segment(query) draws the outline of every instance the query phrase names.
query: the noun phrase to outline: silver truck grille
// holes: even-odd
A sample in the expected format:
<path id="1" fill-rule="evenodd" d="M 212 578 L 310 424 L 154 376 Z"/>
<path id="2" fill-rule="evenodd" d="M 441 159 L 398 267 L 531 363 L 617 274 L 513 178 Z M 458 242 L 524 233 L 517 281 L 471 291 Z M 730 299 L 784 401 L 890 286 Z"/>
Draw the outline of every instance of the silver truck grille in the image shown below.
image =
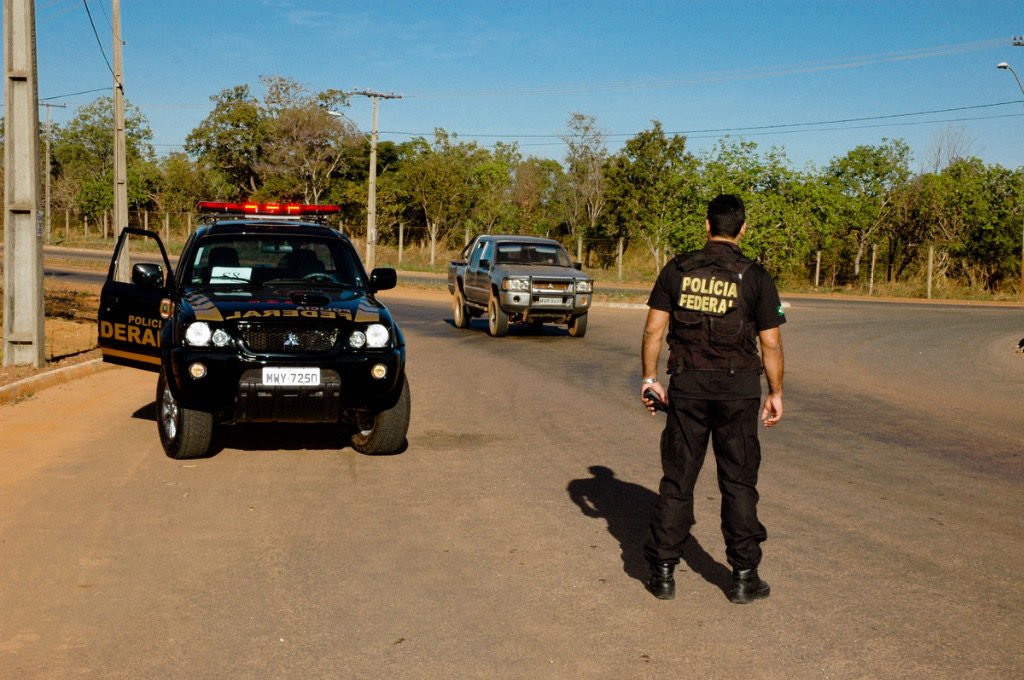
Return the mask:
<path id="1" fill-rule="evenodd" d="M 334 348 L 339 334 L 338 329 L 289 329 L 248 325 L 240 328 L 241 337 L 246 347 L 253 352 L 316 353 L 327 352 Z"/>
<path id="2" fill-rule="evenodd" d="M 554 281 L 546 281 L 533 279 L 533 292 L 538 294 L 551 293 L 563 293 L 572 290 L 572 282 L 562 280 Z"/>

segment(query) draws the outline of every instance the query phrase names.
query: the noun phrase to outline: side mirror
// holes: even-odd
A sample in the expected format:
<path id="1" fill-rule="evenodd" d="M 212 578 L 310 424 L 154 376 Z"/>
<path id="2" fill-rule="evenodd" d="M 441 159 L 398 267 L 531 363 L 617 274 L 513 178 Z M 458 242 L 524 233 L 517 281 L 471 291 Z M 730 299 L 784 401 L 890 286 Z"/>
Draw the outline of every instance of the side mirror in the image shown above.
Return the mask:
<path id="1" fill-rule="evenodd" d="M 578 271 L 582 271 L 582 263 L 580 262 L 576 262 L 574 263 L 573 264 L 573 268 Z"/>
<path id="2" fill-rule="evenodd" d="M 395 269 L 391 268 L 375 268 L 370 274 L 370 288 L 373 293 L 381 290 L 393 289 L 397 284 L 397 273 Z"/>
<path id="3" fill-rule="evenodd" d="M 153 263 L 138 263 L 133 266 L 132 273 L 132 282 L 141 287 L 158 289 L 163 288 L 165 283 L 163 270 L 160 264 Z"/>

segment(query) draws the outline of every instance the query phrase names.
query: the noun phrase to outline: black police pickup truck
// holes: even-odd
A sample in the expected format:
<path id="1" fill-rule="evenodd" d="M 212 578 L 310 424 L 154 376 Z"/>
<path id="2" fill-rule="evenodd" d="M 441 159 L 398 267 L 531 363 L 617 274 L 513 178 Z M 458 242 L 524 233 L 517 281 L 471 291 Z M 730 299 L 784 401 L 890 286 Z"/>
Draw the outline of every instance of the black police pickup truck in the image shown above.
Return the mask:
<path id="1" fill-rule="evenodd" d="M 191 234 L 173 271 L 158 233 L 126 228 L 118 241 L 102 293 L 98 318 L 100 343 L 104 361 L 160 372 L 155 397 L 160 439 L 167 455 L 178 460 L 211 455 L 213 429 L 220 423 L 288 422 L 293 423 L 333 423 L 345 428 L 354 449 L 367 454 L 392 454 L 404 447 L 410 418 L 410 394 L 405 372 L 405 341 L 400 329 L 375 293 L 396 286 L 396 271 L 383 267 L 367 274 L 347 237 L 317 221 L 338 207 L 261 204 L 200 203 L 200 211 L 217 215 Z M 157 248 L 163 264 L 152 262 Z"/>

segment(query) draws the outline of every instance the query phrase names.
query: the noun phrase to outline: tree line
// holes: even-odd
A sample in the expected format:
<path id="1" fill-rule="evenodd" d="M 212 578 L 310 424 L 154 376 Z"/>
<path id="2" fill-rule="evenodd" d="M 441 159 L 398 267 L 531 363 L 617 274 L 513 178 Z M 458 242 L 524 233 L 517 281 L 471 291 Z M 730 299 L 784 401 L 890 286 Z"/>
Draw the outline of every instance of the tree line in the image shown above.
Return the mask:
<path id="1" fill-rule="evenodd" d="M 857 146 L 820 167 L 795 168 L 781 149 L 727 136 L 703 154 L 690 151 L 685 136 L 666 133 L 658 121 L 629 139 L 613 154 L 594 116 L 572 112 L 561 135 L 567 150 L 562 161 L 523 155 L 517 144 L 498 143 L 489 149 L 438 127 L 431 136 L 378 144 L 377 217 L 379 240 L 395 239 L 399 226 L 427 241 L 432 265 L 441 250 L 461 246 L 465 235 L 492 231 L 557 237 L 592 266 L 610 266 L 620 246 L 643 257 L 654 271 L 673 253 L 700 246 L 704 238 L 704 206 L 717 193 L 738 193 L 748 205 L 748 231 L 742 247 L 784 282 L 799 285 L 818 275 L 828 287 L 864 284 L 868 260 L 879 256 L 880 279 L 892 282 L 919 280 L 928 266 L 937 282 L 983 291 L 1009 293 L 1018 286 L 1024 209 L 1024 167 L 1011 170 L 969 156 L 953 133 L 935 147 L 930 169 L 913 173 L 911 151 L 903 140 L 883 138 L 877 144 Z M 129 210 L 171 213 L 190 212 L 199 200 L 258 200 L 340 204 L 342 226 L 351 233 L 365 227 L 369 137 L 342 114 L 348 97 L 337 89 L 315 92 L 286 77 L 264 77 L 259 98 L 246 84 L 228 88 L 211 97 L 211 110 L 186 138 L 183 152 L 156 154 L 148 122 L 137 106 L 126 106 Z M 51 213 L 68 212 L 95 222 L 113 206 L 113 111 L 110 97 L 100 98 L 79 108 L 69 122 L 40 132 L 51 139 Z"/>

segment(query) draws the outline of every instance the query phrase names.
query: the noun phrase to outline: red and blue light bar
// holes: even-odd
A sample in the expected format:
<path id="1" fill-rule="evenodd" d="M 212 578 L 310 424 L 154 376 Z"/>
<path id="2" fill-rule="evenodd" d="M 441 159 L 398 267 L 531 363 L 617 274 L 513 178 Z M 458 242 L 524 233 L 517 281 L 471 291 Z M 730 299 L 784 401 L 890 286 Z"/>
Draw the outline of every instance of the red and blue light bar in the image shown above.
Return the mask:
<path id="1" fill-rule="evenodd" d="M 340 205 L 323 205 L 245 202 L 244 203 L 228 202 L 199 201 L 198 206 L 199 212 L 210 213 L 256 215 L 277 215 L 290 216 L 340 214 Z"/>

